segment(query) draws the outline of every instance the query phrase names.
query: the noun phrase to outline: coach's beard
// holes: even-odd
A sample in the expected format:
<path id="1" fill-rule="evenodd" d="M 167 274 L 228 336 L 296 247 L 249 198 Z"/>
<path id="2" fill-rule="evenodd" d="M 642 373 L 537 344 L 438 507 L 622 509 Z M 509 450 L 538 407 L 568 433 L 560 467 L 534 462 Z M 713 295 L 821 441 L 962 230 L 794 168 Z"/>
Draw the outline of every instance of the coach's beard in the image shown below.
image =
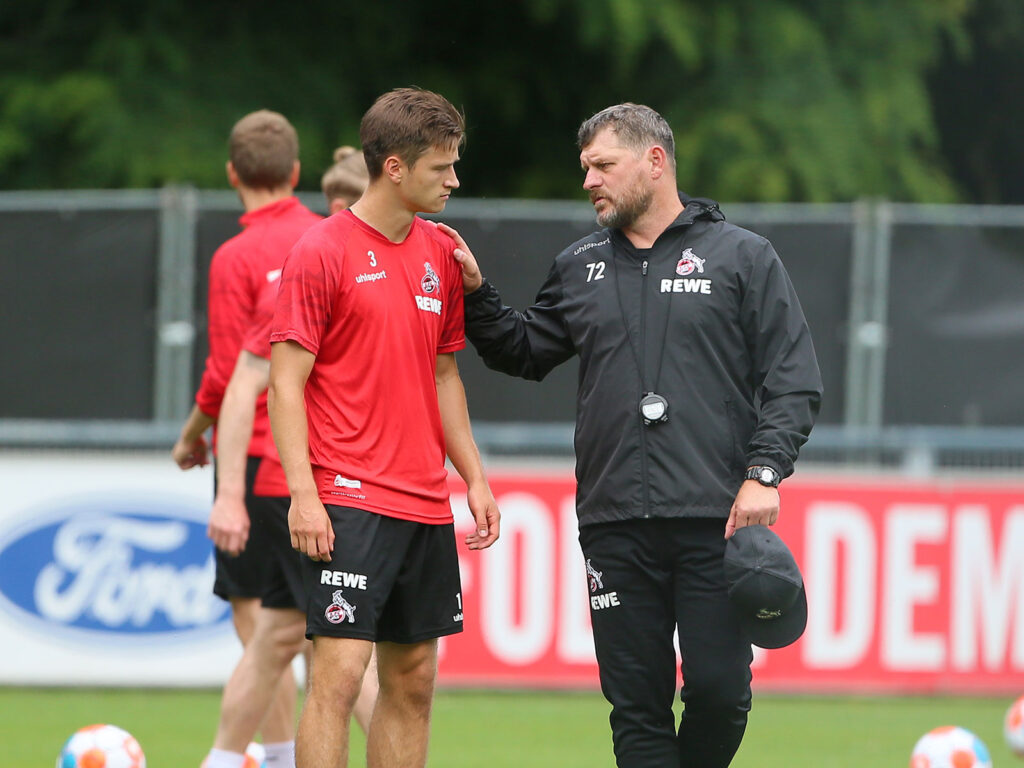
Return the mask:
<path id="1" fill-rule="evenodd" d="M 653 196 L 653 191 L 642 187 L 638 185 L 624 193 L 621 199 L 617 202 L 608 196 L 594 193 L 590 193 L 590 200 L 593 205 L 599 197 L 603 197 L 608 207 L 605 211 L 596 213 L 597 223 L 604 227 L 621 229 L 630 227 L 641 216 L 649 209 Z"/>

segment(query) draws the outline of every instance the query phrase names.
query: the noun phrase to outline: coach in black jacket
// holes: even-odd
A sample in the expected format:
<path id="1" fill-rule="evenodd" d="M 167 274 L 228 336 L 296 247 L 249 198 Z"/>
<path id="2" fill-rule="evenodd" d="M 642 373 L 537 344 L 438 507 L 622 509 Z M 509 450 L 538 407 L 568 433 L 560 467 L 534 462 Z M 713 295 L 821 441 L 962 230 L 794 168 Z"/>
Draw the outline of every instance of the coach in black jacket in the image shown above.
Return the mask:
<path id="1" fill-rule="evenodd" d="M 714 202 L 677 193 L 673 135 L 665 119 L 647 107 L 624 103 L 599 112 L 582 125 L 578 135 L 586 188 L 603 228 L 559 253 L 533 307 L 521 313 L 503 305 L 495 288 L 483 280 L 472 253 L 454 230 L 442 227 L 455 238 L 464 271 L 466 332 L 489 368 L 536 381 L 574 354 L 580 357 L 575 444 L 577 461 L 577 509 L 591 595 L 591 613 L 603 691 L 613 706 L 611 721 L 618 766 L 715 768 L 728 765 L 741 741 L 750 705 L 750 648 L 728 601 L 722 564 L 725 540 L 738 526 L 775 523 L 779 510 L 778 481 L 789 475 L 818 411 L 822 387 L 811 339 L 799 302 L 782 263 L 766 239 L 727 223 Z M 686 709 L 676 734 L 672 708 L 675 685 L 673 630 L 679 628 Z"/>

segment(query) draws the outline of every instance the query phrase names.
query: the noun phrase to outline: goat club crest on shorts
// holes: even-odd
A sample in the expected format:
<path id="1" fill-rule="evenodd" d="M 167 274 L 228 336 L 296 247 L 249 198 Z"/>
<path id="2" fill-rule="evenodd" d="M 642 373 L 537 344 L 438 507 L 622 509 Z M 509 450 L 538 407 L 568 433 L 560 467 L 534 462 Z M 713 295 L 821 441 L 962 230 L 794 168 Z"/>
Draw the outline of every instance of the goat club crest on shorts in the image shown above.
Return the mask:
<path id="1" fill-rule="evenodd" d="M 348 602 L 343 596 L 343 590 L 334 590 L 332 597 L 332 603 L 325 609 L 325 617 L 331 624 L 339 624 L 346 621 L 349 623 L 355 623 L 355 618 L 356 606 Z"/>

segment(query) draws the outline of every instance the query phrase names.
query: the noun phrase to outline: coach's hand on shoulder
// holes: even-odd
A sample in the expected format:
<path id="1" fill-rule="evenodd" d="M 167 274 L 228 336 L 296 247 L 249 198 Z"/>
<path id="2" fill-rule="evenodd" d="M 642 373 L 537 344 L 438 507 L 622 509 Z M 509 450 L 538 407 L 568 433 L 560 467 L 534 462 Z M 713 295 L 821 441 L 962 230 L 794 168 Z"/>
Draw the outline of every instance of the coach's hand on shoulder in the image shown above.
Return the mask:
<path id="1" fill-rule="evenodd" d="M 468 503 L 475 522 L 475 530 L 466 536 L 465 541 L 469 549 L 476 550 L 488 548 L 498 539 L 500 532 L 500 512 L 489 486 L 485 483 L 478 483 L 468 489 Z"/>
<path id="2" fill-rule="evenodd" d="M 288 520 L 292 547 L 314 560 L 327 562 L 331 560 L 335 536 L 328 514 L 316 493 L 306 496 L 293 496 L 289 507 Z"/>
<path id="3" fill-rule="evenodd" d="M 462 274 L 464 293 L 471 293 L 482 286 L 483 279 L 477 262 L 465 241 L 455 229 L 439 221 L 436 226 L 440 231 L 452 238 L 456 244 L 456 248 L 453 253 L 454 257 L 462 268 Z"/>
<path id="4" fill-rule="evenodd" d="M 210 538 L 218 549 L 232 556 L 237 556 L 243 551 L 247 542 L 250 529 L 250 521 L 243 497 L 230 496 L 223 493 L 218 493 L 211 512 L 207 533 Z"/>

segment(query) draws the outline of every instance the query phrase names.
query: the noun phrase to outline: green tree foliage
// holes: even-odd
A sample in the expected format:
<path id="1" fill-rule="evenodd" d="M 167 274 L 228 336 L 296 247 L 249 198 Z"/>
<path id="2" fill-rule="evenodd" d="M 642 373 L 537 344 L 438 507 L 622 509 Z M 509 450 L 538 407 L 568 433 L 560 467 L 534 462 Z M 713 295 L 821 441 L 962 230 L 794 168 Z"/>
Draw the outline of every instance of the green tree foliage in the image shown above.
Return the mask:
<path id="1" fill-rule="evenodd" d="M 706 4 L 691 0 L 522 0 L 518 2 L 448 2 L 302 3 L 137 1 L 25 0 L 0 5 L 0 188 L 148 187 L 176 181 L 223 188 L 227 132 L 238 116 L 263 106 L 284 112 L 296 125 L 302 142 L 303 189 L 315 189 L 335 144 L 358 144 L 358 119 L 379 92 L 409 83 L 440 91 L 466 111 L 470 136 L 459 170 L 466 196 L 579 198 L 581 180 L 574 134 L 581 120 L 612 102 L 648 103 L 667 117 L 677 133 L 680 184 L 689 191 L 726 200 L 827 201 L 879 195 L 901 200 L 950 200 L 956 193 L 940 157 L 925 76 L 945 40 L 960 40 L 970 0 L 739 0 Z"/>
<path id="2" fill-rule="evenodd" d="M 1021 139 L 1021 127 L 1024 123 L 1024 6 L 1020 0 L 977 0 L 967 21 L 970 46 L 948 41 L 938 64 L 932 71 L 929 81 L 944 156 L 949 157 L 952 174 L 967 201 L 981 203 L 1024 203 L 1024 143 Z"/>

